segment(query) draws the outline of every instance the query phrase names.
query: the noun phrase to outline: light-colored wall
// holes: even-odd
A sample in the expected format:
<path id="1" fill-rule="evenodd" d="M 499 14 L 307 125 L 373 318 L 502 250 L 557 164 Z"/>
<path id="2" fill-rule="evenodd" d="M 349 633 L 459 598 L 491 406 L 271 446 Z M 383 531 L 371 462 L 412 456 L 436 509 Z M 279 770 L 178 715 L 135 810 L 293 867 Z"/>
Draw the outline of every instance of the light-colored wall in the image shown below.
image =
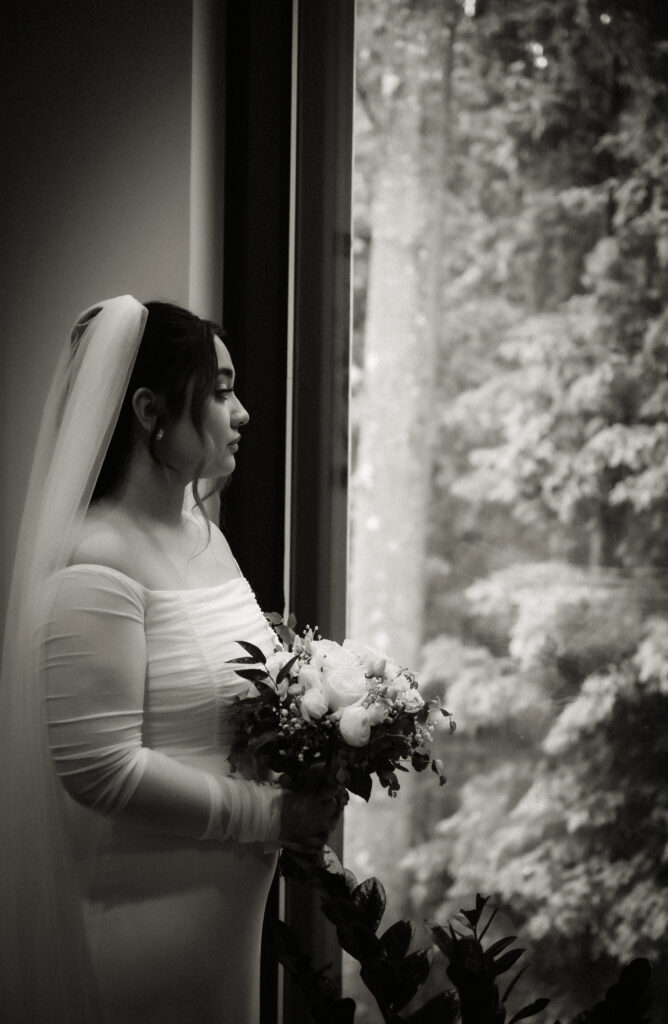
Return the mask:
<path id="1" fill-rule="evenodd" d="M 16 537 L 41 410 L 58 351 L 79 311 L 101 298 L 128 292 L 145 299 L 161 297 L 188 304 L 192 0 L 28 0 L 10 6 L 11 16 L 3 19 L 3 115 L 2 242 L 4 251 L 0 311 L 0 444 L 2 613 L 3 617 Z"/>

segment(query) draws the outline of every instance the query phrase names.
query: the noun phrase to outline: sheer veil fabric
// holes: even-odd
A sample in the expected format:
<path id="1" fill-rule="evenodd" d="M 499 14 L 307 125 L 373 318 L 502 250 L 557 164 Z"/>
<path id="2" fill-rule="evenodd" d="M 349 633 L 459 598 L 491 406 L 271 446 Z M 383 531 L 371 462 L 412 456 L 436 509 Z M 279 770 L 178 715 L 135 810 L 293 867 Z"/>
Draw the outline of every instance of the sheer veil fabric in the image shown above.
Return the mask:
<path id="1" fill-rule="evenodd" d="M 33 463 L 14 565 L 5 630 L 0 691 L 0 897 L 0 1019 L 33 1024 L 71 1024 L 98 1021 L 94 976 L 87 952 L 80 899 L 63 826 L 62 793 L 52 767 L 39 685 L 37 642 L 40 624 L 45 618 L 45 582 L 50 575 L 67 565 L 122 404 L 146 321 L 147 309 L 129 295 L 101 302 L 82 313 L 59 360 L 44 412 Z"/>

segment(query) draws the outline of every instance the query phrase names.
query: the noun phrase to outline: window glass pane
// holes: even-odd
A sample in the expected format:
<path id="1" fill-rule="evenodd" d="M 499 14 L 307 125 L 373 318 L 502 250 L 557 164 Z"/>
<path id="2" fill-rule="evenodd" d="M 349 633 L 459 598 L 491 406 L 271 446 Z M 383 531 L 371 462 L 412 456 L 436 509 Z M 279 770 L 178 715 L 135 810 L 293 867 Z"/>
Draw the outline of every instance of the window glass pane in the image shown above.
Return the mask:
<path id="1" fill-rule="evenodd" d="M 402 916 L 445 923 L 482 892 L 502 908 L 490 936 L 518 933 L 531 963 L 509 1002 L 513 1012 L 538 995 L 552 998 L 548 1019 L 568 1021 L 600 1000 L 626 962 L 645 955 L 655 963 L 655 1019 L 663 1019 L 668 999 L 660 965 L 668 954 L 666 732 L 668 697 L 668 622 L 664 568 L 668 553 L 668 229 L 665 19 L 654 6 L 574 0 L 510 0 L 499 5 L 475 0 L 358 0 L 354 252 L 354 339 L 351 406 L 352 455 L 348 632 L 417 671 L 425 689 L 441 696 L 459 726 L 454 737 L 444 727 L 434 740 L 449 777 L 443 789 L 433 774 L 404 776 L 395 801 L 376 785 L 369 806 L 354 797 L 346 812 L 346 862 L 360 879 L 376 873 L 389 889 L 384 928 Z M 358 1023 L 381 1020 L 352 960 L 345 960 L 345 989 L 358 1000 Z M 437 956 L 427 989 L 451 987 Z"/>

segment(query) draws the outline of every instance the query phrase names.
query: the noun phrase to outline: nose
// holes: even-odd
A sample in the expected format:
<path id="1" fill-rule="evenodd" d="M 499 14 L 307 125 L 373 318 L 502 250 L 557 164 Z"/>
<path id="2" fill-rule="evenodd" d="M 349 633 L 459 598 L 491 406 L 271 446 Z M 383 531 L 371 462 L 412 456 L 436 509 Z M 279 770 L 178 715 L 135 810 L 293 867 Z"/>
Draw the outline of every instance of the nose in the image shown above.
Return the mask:
<path id="1" fill-rule="evenodd" d="M 248 412 L 238 398 L 236 400 L 236 405 L 234 417 L 234 423 L 236 427 L 244 427 L 249 421 L 250 417 Z"/>

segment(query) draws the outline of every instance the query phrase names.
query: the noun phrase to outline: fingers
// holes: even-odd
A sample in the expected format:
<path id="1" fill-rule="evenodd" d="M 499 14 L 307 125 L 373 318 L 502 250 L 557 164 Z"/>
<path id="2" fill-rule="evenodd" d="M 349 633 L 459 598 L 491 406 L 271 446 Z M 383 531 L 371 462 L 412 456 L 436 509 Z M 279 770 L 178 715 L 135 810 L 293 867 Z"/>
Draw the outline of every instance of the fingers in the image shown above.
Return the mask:
<path id="1" fill-rule="evenodd" d="M 319 849 L 327 840 L 328 835 L 336 825 L 345 802 L 346 791 L 334 787 L 330 787 L 317 793 L 299 794 L 292 791 L 284 800 L 282 845 L 297 849 L 300 845 L 310 850 Z"/>

